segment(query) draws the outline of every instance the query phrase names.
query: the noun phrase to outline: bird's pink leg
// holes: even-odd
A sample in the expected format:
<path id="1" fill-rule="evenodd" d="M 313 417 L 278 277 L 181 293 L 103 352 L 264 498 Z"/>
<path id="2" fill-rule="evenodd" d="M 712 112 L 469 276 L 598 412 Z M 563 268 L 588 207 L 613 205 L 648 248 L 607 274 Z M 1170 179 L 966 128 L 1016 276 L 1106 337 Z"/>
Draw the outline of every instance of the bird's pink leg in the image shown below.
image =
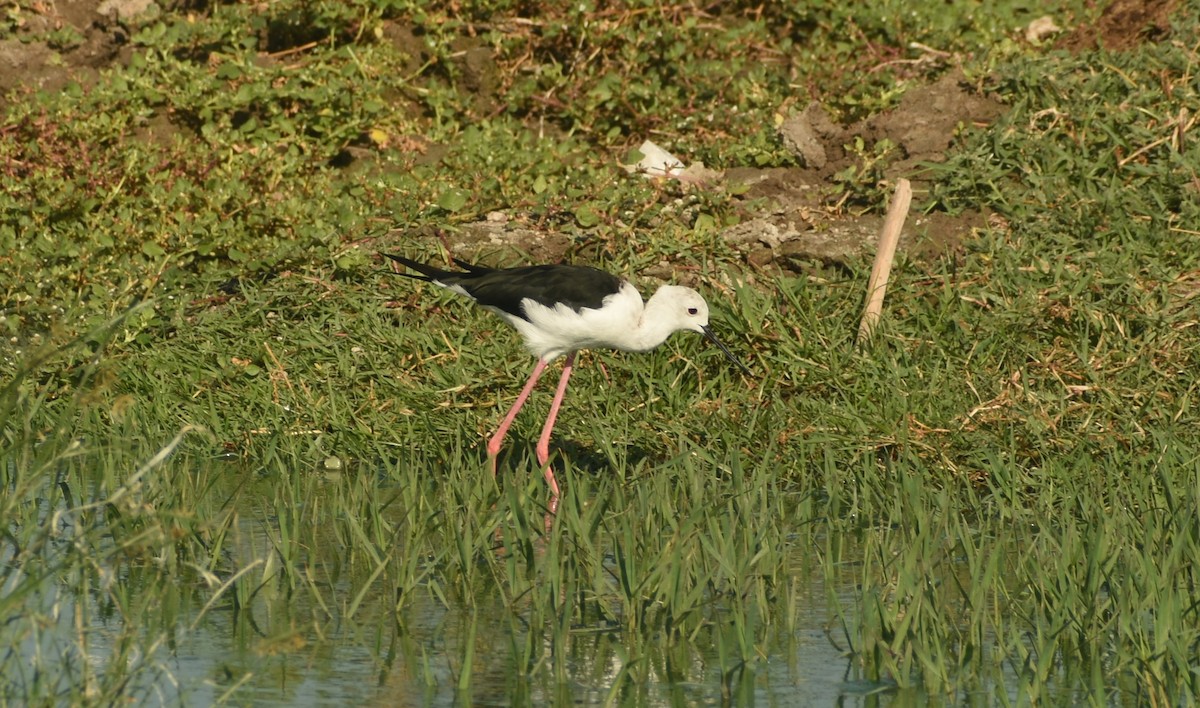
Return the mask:
<path id="1" fill-rule="evenodd" d="M 575 353 L 571 352 L 565 360 L 563 370 L 549 413 L 536 447 L 537 458 L 552 492 L 551 510 L 553 511 L 557 506 L 559 494 L 559 486 L 551 468 L 548 464 L 549 458 L 549 441 L 558 412 L 562 402 L 573 367 Z"/>
<path id="2" fill-rule="evenodd" d="M 506 415 L 496 432 L 489 440 L 487 446 L 488 455 L 491 462 L 493 477 L 496 473 L 497 457 L 506 434 L 519 411 L 528 398 L 531 392 L 547 365 L 547 360 L 539 358 L 524 388 Z"/>

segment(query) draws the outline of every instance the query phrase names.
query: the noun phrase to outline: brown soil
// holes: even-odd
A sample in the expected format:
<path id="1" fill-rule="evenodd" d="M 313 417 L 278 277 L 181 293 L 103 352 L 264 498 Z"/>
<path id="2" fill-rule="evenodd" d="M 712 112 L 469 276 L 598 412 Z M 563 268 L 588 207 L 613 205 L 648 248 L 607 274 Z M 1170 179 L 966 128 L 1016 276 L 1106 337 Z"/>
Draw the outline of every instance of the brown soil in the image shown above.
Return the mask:
<path id="1" fill-rule="evenodd" d="M 727 240 L 746 253 L 749 263 L 760 266 L 770 263 L 795 270 L 813 266 L 838 266 L 872 252 L 882 222 L 882 216 L 858 214 L 838 204 L 838 192 L 832 176 L 856 164 L 857 157 L 844 148 L 861 138 L 868 152 L 883 139 L 892 142 L 898 154 L 885 170 L 885 182 L 892 183 L 901 176 L 910 179 L 918 196 L 925 187 L 921 181 L 921 164 L 942 162 L 960 126 L 985 125 L 1003 112 L 1004 106 L 976 92 L 956 70 L 929 85 L 910 90 L 895 109 L 849 126 L 836 126 L 817 103 L 812 104 L 780 127 L 786 144 L 793 147 L 804 168 L 766 170 L 748 169 L 729 171 L 724 178 L 748 185 L 748 198 L 764 198 L 770 206 L 754 217 L 725 231 Z M 975 211 L 956 216 L 935 213 L 918 217 L 910 215 L 902 235 L 901 248 L 913 255 L 930 257 L 956 253 L 962 241 L 987 224 L 987 216 Z"/>
<path id="2" fill-rule="evenodd" d="M 121 53 L 128 43 L 130 22 L 139 15 L 156 11 L 149 0 L 63 0 L 43 5 L 44 13 L 25 12 L 21 14 L 23 22 L 17 37 L 0 39 L 0 106 L 4 106 L 5 96 L 11 89 L 24 88 L 54 91 L 72 81 L 77 81 L 86 86 L 94 82 L 98 69 L 128 58 Z M 60 29 L 73 30 L 63 44 L 54 46 L 44 41 L 26 41 Z"/>
<path id="3" fill-rule="evenodd" d="M 1128 51 L 1146 43 L 1155 43 L 1168 38 L 1171 30 L 1170 19 L 1178 8 L 1178 0 L 1113 0 L 1104 10 L 1098 22 L 1094 24 L 1082 24 L 1060 39 L 1056 46 L 1074 53 L 1101 48 L 1113 51 Z"/>

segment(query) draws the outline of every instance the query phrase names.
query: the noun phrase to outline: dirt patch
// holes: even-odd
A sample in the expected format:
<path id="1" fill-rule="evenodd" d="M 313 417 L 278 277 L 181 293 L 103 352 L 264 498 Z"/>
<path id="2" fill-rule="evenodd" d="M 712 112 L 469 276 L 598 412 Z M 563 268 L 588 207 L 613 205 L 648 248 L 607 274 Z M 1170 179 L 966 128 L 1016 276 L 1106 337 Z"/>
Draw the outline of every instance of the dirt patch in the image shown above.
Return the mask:
<path id="1" fill-rule="evenodd" d="M 923 162 L 941 162 L 962 126 L 985 126 L 1004 112 L 1006 107 L 994 100 L 975 91 L 960 71 L 953 71 L 931 84 L 910 90 L 902 98 L 898 107 L 867 120 L 864 126 L 852 126 L 849 132 L 858 133 L 875 142 L 886 139 L 897 145 L 901 152 L 901 159 L 891 164 L 887 171 L 890 177 L 909 175 Z"/>
<path id="2" fill-rule="evenodd" d="M 761 211 L 753 218 L 726 229 L 722 234 L 726 241 L 744 254 L 748 263 L 758 267 L 774 266 L 786 270 L 801 272 L 823 269 L 843 269 L 850 263 L 860 261 L 873 253 L 884 218 L 871 214 L 855 214 L 807 204 L 810 192 L 805 188 L 798 192 L 777 189 L 778 175 L 768 175 L 759 186 L 777 194 L 773 205 Z M 899 248 L 913 258 L 926 261 L 956 256 L 964 243 L 991 224 L 988 215 L 976 210 L 956 215 L 936 212 L 928 214 L 910 213 L 902 232 Z M 783 175 L 781 182 L 789 182 L 795 175 Z"/>
<path id="3" fill-rule="evenodd" d="M 933 83 L 910 90 L 895 109 L 848 126 L 835 125 L 819 104 L 813 104 L 781 125 L 781 136 L 805 166 L 797 169 L 731 170 L 725 174 L 726 181 L 743 184 L 748 199 L 763 199 L 768 206 L 751 219 L 725 230 L 725 240 L 746 254 L 747 262 L 760 267 L 770 264 L 793 270 L 843 265 L 872 253 L 883 218 L 877 215 L 860 215 L 836 206 L 838 188 L 833 176 L 854 165 L 859 158 L 845 148 L 860 139 L 868 152 L 886 139 L 898 153 L 883 171 L 886 181 L 893 182 L 900 177 L 910 178 L 919 194 L 922 188 L 921 164 L 941 162 L 962 126 L 985 125 L 1005 111 L 1004 106 L 974 90 L 959 72 L 951 72 Z M 987 214 L 971 212 L 956 216 L 944 214 L 911 215 L 901 236 L 901 248 L 916 257 L 933 258 L 955 253 L 975 230 L 987 226 Z"/>
<path id="4" fill-rule="evenodd" d="M 844 267 L 873 253 L 883 217 L 858 213 L 838 200 L 843 188 L 833 176 L 860 161 L 860 156 L 845 148 L 860 139 L 868 152 L 885 139 L 894 147 L 883 177 L 891 183 L 901 176 L 912 180 L 918 193 L 925 187 L 920 164 L 941 162 L 962 126 L 985 125 L 1006 110 L 1003 105 L 977 92 L 959 72 L 951 72 L 933 83 L 910 90 L 895 109 L 849 126 L 837 125 L 819 104 L 812 104 L 781 126 L 781 137 L 804 165 L 797 168 L 734 168 L 722 173 L 704 170 L 705 179 L 695 181 L 694 189 L 737 189 L 752 216 L 722 232 L 722 237 L 753 266 L 799 271 Z M 557 262 L 580 254 L 570 252 L 578 243 L 560 234 L 540 232 L 509 215 L 494 213 L 484 221 L 463 226 L 444 241 L 451 251 L 469 257 L 480 256 L 490 265 L 520 262 Z M 965 241 L 990 224 L 987 213 L 968 212 L 960 215 L 911 213 L 901 237 L 901 248 L 911 257 L 930 261 L 957 253 Z M 405 240 L 421 235 L 406 233 Z"/>
<path id="5" fill-rule="evenodd" d="M 456 234 L 449 236 L 447 241 L 452 253 L 473 252 L 487 252 L 494 264 L 510 265 L 516 262 L 539 263 L 552 263 L 561 261 L 573 245 L 572 239 L 560 232 L 536 230 L 502 212 L 493 212 L 480 222 L 464 225 Z"/>
<path id="6" fill-rule="evenodd" d="M 1127 51 L 1146 43 L 1156 43 L 1169 37 L 1171 30 L 1171 19 L 1178 9 L 1178 0 L 1114 0 L 1105 9 L 1097 22 L 1080 25 L 1056 43 L 1056 48 L 1063 49 L 1076 53 L 1102 48 L 1112 51 Z"/>
<path id="7" fill-rule="evenodd" d="M 423 226 L 411 229 L 395 229 L 381 239 L 386 243 L 410 243 L 439 244 L 450 256 L 487 266 L 502 267 L 523 263 L 557 263 L 565 260 L 573 245 L 572 239 L 561 232 L 534 229 L 502 212 L 491 212 L 484 220 L 463 225 L 453 230 L 442 229 L 434 226 Z"/>
<path id="8" fill-rule="evenodd" d="M 32 88 L 43 88 L 53 76 L 63 74 L 63 68 L 54 64 L 53 60 L 58 54 L 43 42 L 25 43 L 16 39 L 0 40 L 0 91 L 7 91 L 18 86 L 28 86 Z"/>
<path id="9" fill-rule="evenodd" d="M 974 90 L 960 71 L 952 71 L 933 83 L 909 90 L 896 108 L 849 126 L 837 126 L 817 102 L 784 122 L 780 129 L 781 137 L 805 166 L 824 179 L 854 164 L 856 157 L 844 149 L 860 137 L 868 149 L 884 140 L 889 141 L 898 152 L 887 171 L 889 177 L 910 175 L 920 162 L 940 162 L 962 125 L 986 125 L 1006 110 L 1003 105 Z"/>
<path id="10" fill-rule="evenodd" d="M 98 70 L 122 58 L 129 41 L 129 25 L 134 19 L 153 15 L 158 9 L 151 0 L 65 0 L 60 2 L 36 5 L 38 12 L 25 8 L 17 10 L 19 29 L 15 36 L 0 41 L 0 102 L 4 93 L 17 88 L 54 91 L 75 80 L 86 86 L 94 82 Z"/>

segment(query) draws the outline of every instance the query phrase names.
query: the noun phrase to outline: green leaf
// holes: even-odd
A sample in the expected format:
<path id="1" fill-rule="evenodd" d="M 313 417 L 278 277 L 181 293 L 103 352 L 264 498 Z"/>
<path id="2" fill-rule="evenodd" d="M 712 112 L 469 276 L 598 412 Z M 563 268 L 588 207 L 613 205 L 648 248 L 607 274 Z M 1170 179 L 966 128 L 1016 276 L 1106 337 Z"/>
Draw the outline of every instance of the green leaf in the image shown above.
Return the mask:
<path id="1" fill-rule="evenodd" d="M 240 77 L 243 73 L 242 69 L 238 64 L 231 62 L 224 62 L 217 68 L 216 73 L 217 78 L 229 80 Z"/>
<path id="2" fill-rule="evenodd" d="M 635 165 L 641 161 L 646 156 L 639 150 L 635 148 L 628 151 L 623 158 L 622 164 L 629 165 Z"/>
<path id="3" fill-rule="evenodd" d="M 460 210 L 467 204 L 468 200 L 467 193 L 463 190 L 455 188 L 451 188 L 442 192 L 437 201 L 438 206 L 449 212 L 456 212 Z"/>
<path id="4" fill-rule="evenodd" d="M 601 215 L 593 206 L 585 205 L 575 210 L 574 214 L 576 221 L 581 227 L 588 228 L 596 226 L 601 221 Z"/>

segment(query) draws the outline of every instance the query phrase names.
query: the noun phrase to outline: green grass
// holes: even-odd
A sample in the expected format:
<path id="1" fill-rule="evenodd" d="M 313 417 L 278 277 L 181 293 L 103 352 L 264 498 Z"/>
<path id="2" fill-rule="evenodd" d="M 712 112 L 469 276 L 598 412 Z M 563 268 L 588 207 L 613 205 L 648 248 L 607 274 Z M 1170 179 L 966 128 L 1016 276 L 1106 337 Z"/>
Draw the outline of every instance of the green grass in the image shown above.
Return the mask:
<path id="1" fill-rule="evenodd" d="M 1020 4 L 976 12 L 731 11 L 688 21 L 681 8 L 565 9 L 532 26 L 500 2 L 419 13 L 406 3 L 210 7 L 195 22 L 172 12 L 134 31 L 131 62 L 57 94 L 16 93 L 4 109 L 0 239 L 0 483 L 0 702 L 102 704 L 125 700 L 303 700 L 297 665 L 361 677 L 350 691 L 365 700 L 398 688 L 423 699 L 648 703 L 712 700 L 788 703 L 813 675 L 779 676 L 819 650 L 844 659 L 852 689 L 902 702 L 1175 704 L 1197 697 L 1200 425 L 1193 407 L 1197 366 L 1196 145 L 1187 126 L 1198 110 L 1194 47 L 1171 40 L 1130 53 L 1071 56 L 1021 47 L 1007 32 L 1032 18 Z M 717 166 L 788 163 L 769 127 L 804 86 L 848 119 L 890 107 L 908 84 L 941 69 L 890 63 L 911 40 L 961 53 L 965 69 L 1012 108 L 992 126 L 965 131 L 918 201 L 922 210 L 988 209 L 993 225 L 941 260 L 898 262 L 882 327 L 868 348 L 853 346 L 868 264 L 800 276 L 747 271 L 710 226 L 740 219 L 750 208 L 734 195 L 624 178 L 610 164 L 646 134 Z M 714 309 L 714 329 L 755 372 L 745 379 L 700 338 L 680 335 L 649 355 L 584 354 L 553 439 L 565 496 L 554 518 L 531 450 L 551 398 L 545 383 L 512 429 L 494 481 L 482 445 L 533 364 L 504 323 L 453 295 L 380 272 L 375 250 L 433 255 L 425 227 L 453 228 L 500 209 L 538 230 L 568 232 L 573 256 L 634 274 L 665 261 L 696 276 Z M 499 109 L 476 103 L 451 40 L 470 35 L 490 49 L 508 102 Z M 411 56 L 383 39 L 394 24 L 424 28 L 425 55 Z M 164 118 L 180 129 L 150 141 L 138 131 Z M 635 74 L 640 81 L 624 100 L 605 82 Z"/>

